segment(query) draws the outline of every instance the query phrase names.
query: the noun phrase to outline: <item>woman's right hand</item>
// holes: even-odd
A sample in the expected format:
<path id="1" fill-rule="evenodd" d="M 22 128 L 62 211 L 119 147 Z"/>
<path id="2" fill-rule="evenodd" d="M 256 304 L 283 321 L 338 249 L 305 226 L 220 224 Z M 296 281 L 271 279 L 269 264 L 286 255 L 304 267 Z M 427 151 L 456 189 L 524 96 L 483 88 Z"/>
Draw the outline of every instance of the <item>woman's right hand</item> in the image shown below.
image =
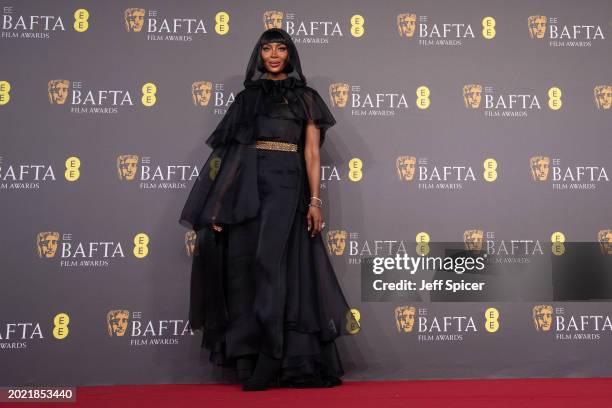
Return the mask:
<path id="1" fill-rule="evenodd" d="M 212 229 L 215 231 L 220 232 L 222 231 L 222 227 L 214 223 L 212 225 Z"/>

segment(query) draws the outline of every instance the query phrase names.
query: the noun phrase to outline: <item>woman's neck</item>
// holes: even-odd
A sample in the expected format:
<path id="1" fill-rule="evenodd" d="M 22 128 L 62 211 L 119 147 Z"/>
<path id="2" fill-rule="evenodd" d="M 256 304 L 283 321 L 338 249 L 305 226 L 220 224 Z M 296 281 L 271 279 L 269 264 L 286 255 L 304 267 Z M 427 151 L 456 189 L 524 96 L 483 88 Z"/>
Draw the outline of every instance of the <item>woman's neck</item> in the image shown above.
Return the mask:
<path id="1" fill-rule="evenodd" d="M 285 73 L 272 74 L 269 72 L 267 72 L 266 77 L 266 79 L 275 80 L 282 80 L 288 78 L 288 75 Z"/>

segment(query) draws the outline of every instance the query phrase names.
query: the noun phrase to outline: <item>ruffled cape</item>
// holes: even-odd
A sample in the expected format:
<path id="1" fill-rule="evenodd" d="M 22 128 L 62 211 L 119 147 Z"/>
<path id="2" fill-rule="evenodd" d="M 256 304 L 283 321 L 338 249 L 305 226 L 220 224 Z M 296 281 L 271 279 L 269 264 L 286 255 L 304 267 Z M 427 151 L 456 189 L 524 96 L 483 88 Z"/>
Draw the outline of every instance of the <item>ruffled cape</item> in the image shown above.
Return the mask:
<path id="1" fill-rule="evenodd" d="M 210 227 L 213 222 L 220 225 L 240 223 L 257 215 L 260 205 L 257 187 L 257 156 L 255 146 L 257 138 L 255 120 L 256 115 L 281 116 L 282 112 L 277 107 L 277 102 L 286 100 L 292 113 L 303 121 L 312 120 L 320 130 L 320 146 L 324 143 L 327 131 L 336 122 L 328 107 L 317 91 L 295 77 L 289 77 L 282 80 L 260 79 L 247 83 L 244 89 L 238 93 L 219 124 L 206 141 L 207 145 L 213 149 L 209 157 L 201 168 L 183 208 L 179 220 L 179 224 L 197 231 L 202 228 Z M 299 207 L 306 209 L 309 188 L 306 188 Z M 304 132 L 298 148 L 303 161 Z"/>

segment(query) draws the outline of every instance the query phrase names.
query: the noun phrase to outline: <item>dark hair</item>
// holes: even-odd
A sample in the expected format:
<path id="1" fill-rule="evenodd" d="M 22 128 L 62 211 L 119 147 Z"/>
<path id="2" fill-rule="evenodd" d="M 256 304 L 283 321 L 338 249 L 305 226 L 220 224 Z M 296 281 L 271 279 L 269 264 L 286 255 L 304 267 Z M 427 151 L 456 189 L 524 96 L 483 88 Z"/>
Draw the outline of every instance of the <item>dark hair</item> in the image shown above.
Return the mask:
<path id="1" fill-rule="evenodd" d="M 280 43 L 289 46 L 289 45 L 281 33 L 281 32 L 276 29 L 269 29 L 264 32 L 261 36 L 259 40 L 259 51 L 257 57 L 257 70 L 261 72 L 265 72 L 267 71 L 264 64 L 260 54 L 262 46 L 269 43 Z M 290 51 L 288 49 L 289 55 L 284 68 L 282 72 L 288 73 L 292 72 L 294 68 L 290 61 L 291 57 Z"/>
<path id="2" fill-rule="evenodd" d="M 259 40 L 259 43 L 261 47 L 265 44 L 275 42 L 277 43 L 281 43 L 287 45 L 285 39 L 285 38 L 282 34 L 278 29 L 269 29 L 265 31 L 264 31 L 261 36 Z"/>

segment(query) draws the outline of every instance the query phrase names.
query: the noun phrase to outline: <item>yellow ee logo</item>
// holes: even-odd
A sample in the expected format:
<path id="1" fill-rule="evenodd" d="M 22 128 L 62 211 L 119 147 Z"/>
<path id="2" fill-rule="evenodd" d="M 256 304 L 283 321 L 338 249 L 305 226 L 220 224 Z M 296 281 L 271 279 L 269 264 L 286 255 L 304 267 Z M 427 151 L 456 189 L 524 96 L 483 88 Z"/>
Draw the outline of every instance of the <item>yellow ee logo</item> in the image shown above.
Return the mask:
<path id="1" fill-rule="evenodd" d="M 416 249 L 415 250 L 418 255 L 423 256 L 427 255 L 430 251 L 429 243 L 425 242 L 421 242 L 416 245 Z"/>
<path id="2" fill-rule="evenodd" d="M 10 100 L 10 94 L 11 86 L 9 82 L 5 81 L 0 81 L 0 106 L 2 105 L 6 105 Z"/>
<path id="3" fill-rule="evenodd" d="M 143 105 L 148 107 L 153 106 L 156 102 L 156 95 L 157 89 L 155 84 L 151 83 L 147 83 L 143 85 L 142 90 L 142 96 L 141 100 Z"/>
<path id="4" fill-rule="evenodd" d="M 74 13 L 74 17 L 75 21 L 73 26 L 75 31 L 80 32 L 84 32 L 88 30 L 89 26 L 88 20 L 89 18 L 89 14 L 88 10 L 84 9 L 77 9 Z"/>
<path id="5" fill-rule="evenodd" d="M 426 109 L 429 107 L 430 103 L 430 91 L 428 87 L 426 86 L 420 86 L 416 91 L 417 98 L 416 102 L 416 106 L 420 109 Z"/>
<path id="6" fill-rule="evenodd" d="M 551 242 L 554 243 L 564 243 L 566 239 L 563 233 L 556 231 L 558 232 L 554 232 L 551 236 Z"/>
<path id="7" fill-rule="evenodd" d="M 356 14 L 358 15 L 353 15 L 350 20 L 351 25 L 351 29 L 350 31 L 352 36 L 357 38 L 363 36 L 365 32 L 364 26 L 365 22 L 364 16 Z"/>
<path id="8" fill-rule="evenodd" d="M 360 326 L 360 313 L 358 309 L 353 308 L 346 312 L 346 327 L 347 331 L 351 334 L 355 334 L 359 332 L 361 327 Z"/>
<path id="9" fill-rule="evenodd" d="M 358 158 L 354 158 L 349 161 L 349 171 L 348 176 L 351 181 L 356 182 L 361 180 L 363 176 L 363 174 L 362 169 L 363 165 L 362 161 Z"/>
<path id="10" fill-rule="evenodd" d="M 430 237 L 428 233 L 424 232 L 419 232 L 416 236 L 416 253 L 422 256 L 423 256 L 427 255 L 430 251 L 429 243 L 430 241 Z"/>
<path id="11" fill-rule="evenodd" d="M 561 99 L 562 93 L 559 87 L 551 87 L 548 91 L 548 95 L 549 99 L 548 102 L 549 108 L 552 110 L 559 110 L 562 106 L 562 101 Z"/>
<path id="12" fill-rule="evenodd" d="M 484 17 L 482 21 L 482 34 L 485 39 L 492 39 L 495 37 L 496 33 L 495 27 L 496 23 L 495 19 L 492 17 Z"/>
<path id="13" fill-rule="evenodd" d="M 491 182 L 495 181 L 497 178 L 497 163 L 495 159 L 491 158 L 487 158 L 484 162 L 484 167 L 485 171 L 484 172 L 483 177 L 486 181 Z"/>
<path id="14" fill-rule="evenodd" d="M 134 246 L 133 253 L 136 258 L 143 258 L 147 256 L 149 249 L 148 250 L 149 239 L 148 235 L 144 233 L 140 233 L 134 236 Z"/>
<path id="15" fill-rule="evenodd" d="M 488 332 L 493 333 L 499 330 L 499 311 L 495 308 L 487 308 L 484 314 L 485 316 L 485 328 Z"/>
<path id="16" fill-rule="evenodd" d="M 419 243 L 429 243 L 430 241 L 430 237 L 428 233 L 424 232 L 419 232 L 416 236 L 416 242 Z"/>
<path id="17" fill-rule="evenodd" d="M 220 11 L 222 12 L 218 12 L 215 16 L 215 29 L 216 33 L 220 35 L 224 35 L 228 33 L 229 31 L 229 18 L 230 20 L 229 14 L 224 11 Z"/>
<path id="18" fill-rule="evenodd" d="M 68 325 L 70 320 L 69 316 L 65 313 L 59 313 L 54 317 L 53 322 L 54 323 L 53 330 L 53 336 L 57 339 L 61 340 L 67 337 L 69 333 Z"/>
<path id="19" fill-rule="evenodd" d="M 67 158 L 65 162 L 65 171 L 64 176 L 67 181 L 77 181 L 80 177 L 80 160 L 77 156 L 72 156 Z"/>
<path id="20" fill-rule="evenodd" d="M 551 242 L 552 244 L 551 251 L 554 255 L 559 256 L 564 254 L 565 250 L 564 243 L 566 239 L 563 233 L 558 231 L 554 232 L 551 236 Z"/>

